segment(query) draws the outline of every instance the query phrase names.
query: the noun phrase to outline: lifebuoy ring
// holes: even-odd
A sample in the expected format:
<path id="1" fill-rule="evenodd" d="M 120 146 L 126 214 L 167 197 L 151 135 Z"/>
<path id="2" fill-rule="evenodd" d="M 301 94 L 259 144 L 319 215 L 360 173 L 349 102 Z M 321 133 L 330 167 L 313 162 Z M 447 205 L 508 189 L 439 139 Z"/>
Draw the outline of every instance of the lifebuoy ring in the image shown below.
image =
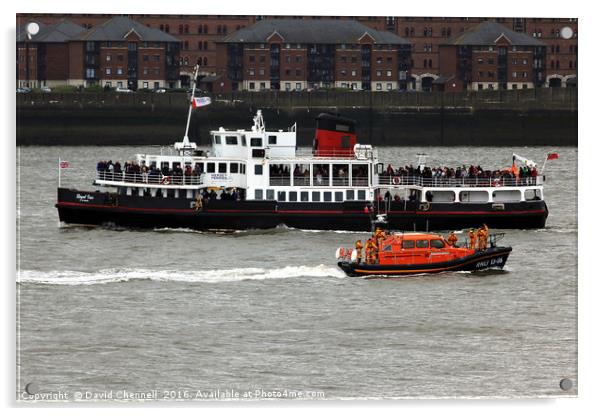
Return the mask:
<path id="1" fill-rule="evenodd" d="M 424 211 L 429 211 L 431 208 L 431 206 L 430 202 L 426 201 L 428 202 L 424 202 L 419 205 L 419 210 Z"/>
<path id="2" fill-rule="evenodd" d="M 169 185 L 171 182 L 171 177 L 167 176 L 164 176 L 162 180 L 162 184 L 167 185 Z"/>
<path id="3" fill-rule="evenodd" d="M 401 181 L 400 177 L 396 176 L 394 178 L 393 176 L 392 182 L 394 185 L 398 185 L 402 182 Z"/>

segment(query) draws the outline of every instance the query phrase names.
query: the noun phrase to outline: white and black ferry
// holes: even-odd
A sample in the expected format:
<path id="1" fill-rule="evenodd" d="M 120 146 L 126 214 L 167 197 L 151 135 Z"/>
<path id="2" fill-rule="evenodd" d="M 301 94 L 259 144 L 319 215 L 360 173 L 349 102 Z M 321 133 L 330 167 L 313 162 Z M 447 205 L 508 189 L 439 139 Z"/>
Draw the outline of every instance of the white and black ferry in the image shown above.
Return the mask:
<path id="1" fill-rule="evenodd" d="M 137 154 L 134 162 L 124 166 L 104 161 L 98 164 L 94 183 L 96 190 L 83 191 L 59 186 L 57 206 L 60 221 L 70 224 L 114 224 L 118 226 L 151 228 L 230 229 L 272 228 L 281 224 L 302 229 L 337 230 L 370 230 L 376 218 L 386 218 L 390 229 L 404 230 L 459 229 L 487 224 L 491 228 L 544 228 L 548 213 L 543 192 L 543 176 L 532 169 L 533 176 L 518 176 L 509 171 L 483 172 L 442 176 L 431 173 L 422 159 L 416 169 L 395 171 L 379 162 L 376 150 L 372 146 L 357 143 L 354 121 L 335 114 L 323 113 L 318 116 L 313 149 L 304 151 L 296 148 L 296 124 L 287 130 L 267 131 L 260 111 L 256 112 L 250 130 L 228 130 L 221 128 L 211 132 L 211 147 L 203 151 L 186 137 L 174 145 L 175 151 L 171 155 Z M 514 159 L 533 168 L 533 162 L 515 155 Z"/>

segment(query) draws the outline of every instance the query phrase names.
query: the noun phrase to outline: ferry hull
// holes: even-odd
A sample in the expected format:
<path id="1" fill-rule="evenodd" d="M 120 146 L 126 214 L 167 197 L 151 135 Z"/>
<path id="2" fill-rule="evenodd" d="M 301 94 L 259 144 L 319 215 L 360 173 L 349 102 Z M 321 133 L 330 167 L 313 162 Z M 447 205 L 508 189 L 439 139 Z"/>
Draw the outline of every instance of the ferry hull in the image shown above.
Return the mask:
<path id="1" fill-rule="evenodd" d="M 107 223 L 126 227 L 149 228 L 187 228 L 200 230 L 215 229 L 264 229 L 273 228 L 281 224 L 300 229 L 365 231 L 371 231 L 371 214 L 365 212 L 366 201 L 355 201 L 314 203 L 310 202 L 244 201 L 214 200 L 199 209 L 194 208 L 194 199 L 116 195 L 108 192 L 92 192 L 58 188 L 57 206 L 60 221 L 70 224 L 98 225 Z M 507 204 L 502 212 L 494 210 L 490 204 L 432 204 L 429 211 L 420 211 L 418 203 L 392 203 L 389 207 L 377 206 L 376 211 L 388 213 L 388 228 L 409 231 L 423 231 L 459 229 L 487 224 L 490 228 L 516 228 L 523 229 L 544 228 L 548 212 L 544 200 Z"/>
<path id="2" fill-rule="evenodd" d="M 342 269 L 348 276 L 362 276 L 368 278 L 400 277 L 418 274 L 425 274 L 455 271 L 476 271 L 494 268 L 501 269 L 503 268 L 512 249 L 511 247 L 494 247 L 481 251 L 467 257 L 446 262 L 417 264 L 413 265 L 385 265 L 345 262 L 339 262 L 338 267 Z"/>

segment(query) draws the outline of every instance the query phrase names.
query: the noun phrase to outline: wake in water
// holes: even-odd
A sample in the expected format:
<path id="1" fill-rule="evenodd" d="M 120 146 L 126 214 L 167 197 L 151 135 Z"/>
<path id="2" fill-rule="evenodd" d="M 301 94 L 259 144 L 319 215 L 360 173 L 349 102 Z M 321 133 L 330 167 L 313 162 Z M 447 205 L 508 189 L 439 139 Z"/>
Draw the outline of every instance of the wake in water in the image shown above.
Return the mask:
<path id="1" fill-rule="evenodd" d="M 274 269 L 254 268 L 246 268 L 198 270 L 187 271 L 173 270 L 125 269 L 105 269 L 93 272 L 73 271 L 47 271 L 25 270 L 19 271 L 17 275 L 17 283 L 26 284 L 72 285 L 88 285 L 114 283 L 141 280 L 147 280 L 169 282 L 193 282 L 216 283 L 249 280 L 280 279 L 303 277 L 332 277 L 341 278 L 346 277 L 342 271 L 334 267 L 323 265 L 317 266 L 288 266 Z"/>

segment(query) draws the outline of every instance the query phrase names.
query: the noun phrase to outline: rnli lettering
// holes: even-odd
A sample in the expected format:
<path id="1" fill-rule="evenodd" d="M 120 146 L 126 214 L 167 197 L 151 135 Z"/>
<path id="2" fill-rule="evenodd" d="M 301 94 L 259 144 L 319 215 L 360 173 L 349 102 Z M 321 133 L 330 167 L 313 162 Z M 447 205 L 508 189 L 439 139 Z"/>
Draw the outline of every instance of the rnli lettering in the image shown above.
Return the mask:
<path id="1" fill-rule="evenodd" d="M 504 263 L 503 262 L 503 258 L 501 257 L 497 257 L 499 258 L 495 258 L 481 261 L 476 263 L 476 268 L 492 267 L 496 265 Z"/>
<path id="2" fill-rule="evenodd" d="M 86 203 L 89 202 L 94 201 L 94 196 L 90 194 L 81 194 L 77 193 L 76 196 L 75 196 L 79 203 L 80 202 Z"/>

